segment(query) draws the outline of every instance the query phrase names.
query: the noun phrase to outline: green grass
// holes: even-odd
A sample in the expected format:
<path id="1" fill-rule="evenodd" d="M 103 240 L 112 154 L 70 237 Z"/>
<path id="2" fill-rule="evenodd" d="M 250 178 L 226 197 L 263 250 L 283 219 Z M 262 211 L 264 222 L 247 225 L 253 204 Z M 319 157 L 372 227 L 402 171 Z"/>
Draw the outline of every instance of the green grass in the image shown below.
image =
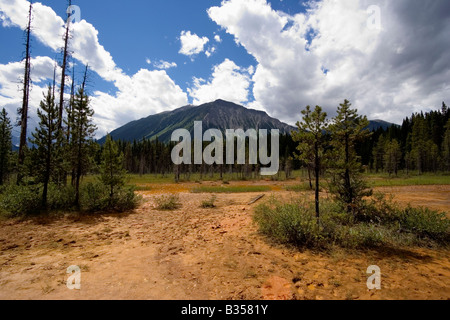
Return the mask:
<path id="1" fill-rule="evenodd" d="M 310 182 L 306 182 L 296 185 L 286 186 L 283 188 L 287 191 L 296 192 L 300 192 L 311 191 L 311 189 L 309 183 Z"/>
<path id="2" fill-rule="evenodd" d="M 272 190 L 269 186 L 224 186 L 212 187 L 208 187 L 204 186 L 206 187 L 198 187 L 191 190 L 192 193 L 249 193 L 264 192 L 268 192 Z"/>
<path id="3" fill-rule="evenodd" d="M 450 185 L 450 174 L 434 174 L 412 175 L 408 176 L 402 173 L 397 177 L 390 177 L 386 174 L 368 174 L 367 177 L 372 187 L 405 186 L 430 185 Z"/>
<path id="4" fill-rule="evenodd" d="M 313 189 L 310 188 L 310 185 L 308 181 L 295 185 L 286 186 L 283 188 L 287 191 L 296 192 L 306 192 L 315 190 L 315 182 L 313 179 Z M 323 190 L 328 188 L 328 187 L 327 183 L 322 180 L 320 183 L 320 190 Z"/>
<path id="5" fill-rule="evenodd" d="M 397 177 L 393 176 L 391 177 L 387 174 L 366 174 L 365 176 L 370 186 L 375 188 L 378 187 L 411 186 L 443 185 L 450 185 L 450 174 L 446 173 L 439 174 L 435 174 L 429 173 L 421 175 L 407 175 L 404 173 L 400 173 Z M 310 191 L 309 183 L 303 175 L 301 184 L 284 187 L 286 191 L 301 192 Z M 321 183 L 321 188 L 327 188 L 327 184 L 324 177 Z"/>
<path id="6" fill-rule="evenodd" d="M 392 176 L 390 178 L 388 174 L 372 174 L 370 173 L 365 175 L 372 187 L 406 186 L 423 185 L 450 185 L 450 174 L 432 174 L 428 173 L 421 175 L 411 173 L 407 176 L 404 172 L 400 172 L 398 177 Z M 229 182 L 246 180 L 251 181 L 259 181 L 268 179 L 276 181 L 287 181 L 284 172 L 280 172 L 280 176 L 250 178 L 242 179 L 240 175 L 236 173 L 230 174 L 226 172 L 221 180 L 219 173 L 215 173 L 212 177 L 208 174 L 201 176 L 199 173 L 191 174 L 190 179 L 186 180 L 184 175 L 181 175 L 180 183 L 187 182 L 214 182 L 225 181 Z M 172 173 L 164 175 L 146 174 L 148 175 L 129 174 L 127 182 L 129 184 L 137 186 L 137 191 L 149 191 L 145 184 L 167 184 L 174 183 L 174 177 Z M 307 181 L 307 173 L 303 169 L 292 172 L 292 178 L 302 182 L 297 186 L 289 186 L 285 188 L 286 190 L 300 192 L 309 190 L 309 184 Z M 96 175 L 91 175 L 83 178 L 83 182 L 92 182 L 96 181 Z M 325 187 L 325 184 L 320 187 Z"/>
<path id="7" fill-rule="evenodd" d="M 151 186 L 145 185 L 136 185 L 135 190 L 136 191 L 151 191 L 153 188 Z"/>
<path id="8" fill-rule="evenodd" d="M 287 180 L 284 172 L 280 172 L 280 176 L 269 177 L 259 176 L 242 179 L 241 175 L 237 173 L 229 174 L 231 173 L 224 173 L 222 179 L 221 178 L 219 173 L 215 173 L 211 176 L 210 174 L 205 174 L 202 176 L 198 173 L 191 174 L 188 180 L 183 173 L 180 177 L 180 182 L 195 182 L 197 181 L 210 182 L 229 181 L 227 182 L 238 181 L 257 181 L 266 180 L 285 181 Z M 144 185 L 149 183 L 154 184 L 169 184 L 175 182 L 173 173 L 169 173 L 164 176 L 160 174 L 147 174 L 143 175 L 133 174 L 128 175 L 127 183 L 134 185 Z M 298 179 L 305 176 L 304 172 L 299 170 L 292 173 L 291 179 Z M 96 178 L 95 174 L 83 178 L 83 181 L 88 182 L 94 182 Z"/>

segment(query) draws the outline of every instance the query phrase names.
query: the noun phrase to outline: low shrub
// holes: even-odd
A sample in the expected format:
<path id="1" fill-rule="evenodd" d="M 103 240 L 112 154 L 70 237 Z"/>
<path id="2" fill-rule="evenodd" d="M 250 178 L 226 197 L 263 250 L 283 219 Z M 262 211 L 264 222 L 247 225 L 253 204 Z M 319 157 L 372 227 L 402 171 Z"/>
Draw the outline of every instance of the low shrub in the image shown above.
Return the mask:
<path id="1" fill-rule="evenodd" d="M 445 213 L 441 213 L 425 208 L 416 208 L 408 207 L 402 211 L 399 221 L 400 228 L 416 235 L 421 241 L 424 238 L 428 238 L 441 243 L 448 243 L 450 240 L 450 221 Z"/>
<path id="2" fill-rule="evenodd" d="M 321 218 L 316 220 L 314 204 L 305 200 L 298 200 L 286 203 L 280 202 L 273 198 L 268 202 L 260 205 L 255 209 L 254 220 L 263 234 L 280 243 L 291 244 L 298 247 L 319 248 L 325 248 L 335 245 L 347 248 L 373 248 L 388 245 L 394 246 L 401 245 L 423 244 L 428 245 L 448 245 L 450 238 L 450 221 L 445 214 L 422 208 L 411 208 L 401 209 L 391 202 L 384 199 L 380 201 L 374 200 L 363 202 L 358 208 L 356 216 L 349 214 L 338 204 L 329 200 L 322 200 L 321 205 Z"/>
<path id="3" fill-rule="evenodd" d="M 167 210 L 167 211 L 179 209 L 181 206 L 180 200 L 178 195 L 177 195 L 171 194 L 173 195 L 164 195 L 159 197 L 155 197 L 156 209 L 161 210 Z"/>
<path id="4" fill-rule="evenodd" d="M 14 217 L 24 216 L 31 215 L 39 214 L 42 208 L 42 188 L 40 185 L 30 186 L 24 186 L 10 185 L 3 190 L 3 194 L 1 198 L 0 204 L 0 208 L 6 213 Z"/>
<path id="5" fill-rule="evenodd" d="M 125 186 L 116 191 L 116 193 L 114 199 L 114 208 L 116 211 L 123 212 L 135 209 L 138 207 L 143 197 L 135 194 L 135 190 L 133 186 Z"/>
<path id="6" fill-rule="evenodd" d="M 48 195 L 48 210 L 52 211 L 56 211 L 69 210 L 73 209 L 75 198 L 75 188 L 70 185 L 63 187 L 58 186 L 53 184 L 49 184 Z"/>
<path id="7" fill-rule="evenodd" d="M 89 182 L 81 186 L 80 193 L 80 206 L 83 211 L 92 212 L 106 211 L 108 207 L 109 195 L 106 186 L 101 183 L 97 182 Z"/>
<path id="8" fill-rule="evenodd" d="M 206 200 L 204 200 L 201 204 L 201 208 L 207 209 L 210 208 L 214 208 L 216 207 L 215 202 L 217 199 L 217 197 L 216 196 L 212 196 L 210 199 Z"/>
<path id="9" fill-rule="evenodd" d="M 134 186 L 128 186 L 117 188 L 112 198 L 110 196 L 110 192 L 108 187 L 99 182 L 90 182 L 82 186 L 80 194 L 80 203 L 83 211 L 92 212 L 103 212 L 108 211 L 123 212 L 135 209 L 139 204 L 141 197 L 136 195 L 135 192 Z"/>
<path id="10" fill-rule="evenodd" d="M 44 212 L 70 212 L 75 210 L 75 189 L 71 186 L 59 186 L 49 183 L 48 190 L 47 208 L 42 208 L 42 199 L 43 185 L 27 185 L 21 186 L 13 185 L 5 187 L 0 198 L 0 209 L 5 216 L 18 217 L 37 215 Z M 110 198 L 108 190 L 103 184 L 90 182 L 83 185 L 80 190 L 80 205 L 82 211 L 93 213 L 104 211 L 111 211 L 122 212 L 134 209 L 139 205 L 140 197 L 135 195 L 133 187 L 123 187 L 117 190 L 112 199 Z"/>

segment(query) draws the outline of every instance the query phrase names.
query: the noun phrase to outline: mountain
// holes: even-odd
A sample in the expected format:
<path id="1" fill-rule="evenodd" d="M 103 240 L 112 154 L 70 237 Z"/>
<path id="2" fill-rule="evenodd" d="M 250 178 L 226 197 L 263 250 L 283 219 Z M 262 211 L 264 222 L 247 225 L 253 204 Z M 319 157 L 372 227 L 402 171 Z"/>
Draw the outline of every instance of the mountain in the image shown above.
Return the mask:
<path id="1" fill-rule="evenodd" d="M 369 127 L 368 127 L 370 131 L 376 131 L 381 128 L 386 131 L 388 129 L 393 126 L 396 126 L 396 124 L 391 123 L 381 120 L 371 120 L 370 123 Z"/>
<path id="2" fill-rule="evenodd" d="M 252 129 L 265 129 L 269 130 L 274 129 L 279 129 L 281 133 L 290 133 L 295 128 L 269 116 L 266 112 L 248 109 L 242 106 L 222 100 L 218 100 L 213 102 L 204 104 L 199 106 L 185 106 L 175 110 L 154 115 L 127 124 L 111 132 L 113 139 L 118 140 L 129 141 L 147 139 L 158 139 L 163 142 L 169 142 L 173 131 L 183 128 L 188 130 L 193 134 L 194 125 L 194 121 L 203 121 L 203 130 L 214 129 L 218 129 L 224 132 L 227 129 L 241 129 L 245 130 Z M 106 140 L 104 137 L 98 142 L 102 143 Z"/>
<path id="3" fill-rule="evenodd" d="M 236 104 L 222 100 L 215 101 L 198 106 L 185 106 L 175 110 L 154 115 L 135 121 L 129 123 L 111 132 L 111 136 L 116 140 L 129 141 L 147 139 L 158 139 L 163 142 L 169 142 L 173 131 L 183 128 L 189 130 L 193 135 L 194 121 L 203 121 L 203 127 L 204 131 L 211 129 L 218 129 L 224 132 L 227 129 L 241 129 L 245 130 L 252 129 L 265 129 L 269 130 L 274 129 L 279 129 L 281 134 L 288 133 L 297 129 L 276 119 L 272 118 L 266 113 L 262 111 L 252 110 Z M 376 130 L 380 128 L 386 129 L 393 125 L 393 124 L 380 120 L 370 121 L 369 130 Z M 105 137 L 98 141 L 103 144 Z"/>

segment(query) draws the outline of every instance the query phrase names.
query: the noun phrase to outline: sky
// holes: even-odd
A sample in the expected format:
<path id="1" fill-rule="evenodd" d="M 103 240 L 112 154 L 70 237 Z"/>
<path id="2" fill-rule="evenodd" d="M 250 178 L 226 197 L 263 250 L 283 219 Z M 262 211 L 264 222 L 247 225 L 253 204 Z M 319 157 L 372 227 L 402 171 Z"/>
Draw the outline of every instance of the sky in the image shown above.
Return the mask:
<path id="1" fill-rule="evenodd" d="M 79 85 L 86 63 L 90 67 L 88 91 L 90 95 L 99 137 L 131 121 L 190 104 L 198 105 L 219 99 L 231 101 L 253 109 L 266 111 L 269 115 L 292 125 L 301 118 L 301 110 L 308 106 L 321 105 L 332 117 L 340 103 L 347 99 L 363 114 L 371 118 L 398 123 L 415 112 L 440 109 L 443 101 L 450 101 L 450 1 L 446 0 L 237 0 L 95 1 L 73 0 L 71 5 L 76 5 L 69 46 L 72 53 L 70 64 L 75 70 L 74 81 Z M 32 31 L 32 89 L 30 103 L 30 128 L 36 127 L 36 111 L 48 84 L 52 82 L 54 66 L 62 60 L 63 35 L 68 3 L 60 0 L 34 1 Z M 0 0 L 0 108 L 5 108 L 14 121 L 17 116 L 16 110 L 21 106 L 21 80 L 23 76 L 24 36 L 29 4 L 27 0 Z"/>

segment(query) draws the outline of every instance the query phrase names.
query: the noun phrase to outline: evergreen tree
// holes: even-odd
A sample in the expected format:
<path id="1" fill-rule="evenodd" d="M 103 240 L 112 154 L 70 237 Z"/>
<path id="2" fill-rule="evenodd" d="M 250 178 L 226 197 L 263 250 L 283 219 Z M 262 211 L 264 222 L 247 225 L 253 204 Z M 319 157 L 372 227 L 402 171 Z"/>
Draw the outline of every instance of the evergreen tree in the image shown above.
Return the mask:
<path id="1" fill-rule="evenodd" d="M 450 171 L 450 119 L 449 119 L 446 125 L 445 129 L 446 129 L 444 137 L 444 141 L 442 147 L 442 151 L 444 167 L 445 170 Z"/>
<path id="2" fill-rule="evenodd" d="M 400 146 L 397 140 L 393 140 L 391 141 L 386 143 L 384 158 L 384 166 L 389 175 L 395 174 L 396 176 L 398 173 L 398 171 L 401 160 L 401 155 L 402 157 Z"/>
<path id="3" fill-rule="evenodd" d="M 427 149 L 428 142 L 430 135 L 430 133 L 426 125 L 425 116 L 422 114 L 418 114 L 413 117 L 413 125 L 411 135 L 411 155 L 413 159 L 416 168 L 419 172 L 419 174 L 425 173 L 427 166 L 427 160 L 428 156 Z"/>
<path id="4" fill-rule="evenodd" d="M 315 174 L 315 191 L 316 213 L 318 219 L 320 216 L 319 196 L 320 188 L 320 175 L 324 160 L 325 155 L 326 139 L 325 133 L 324 133 L 328 126 L 327 115 L 320 106 L 317 106 L 313 112 L 310 106 L 307 106 L 305 110 L 302 111 L 303 119 L 302 121 L 297 123 L 298 131 L 292 132 L 293 140 L 299 143 L 297 149 L 299 153 L 295 155 L 297 159 L 305 163 L 313 169 Z"/>
<path id="5" fill-rule="evenodd" d="M 0 114 L 0 185 L 4 184 L 10 173 L 11 160 L 12 138 L 12 127 L 10 119 L 8 117 L 6 110 L 3 108 Z"/>
<path id="6" fill-rule="evenodd" d="M 126 172 L 123 166 L 123 153 L 119 151 L 117 143 L 113 141 L 110 135 L 106 136 L 106 141 L 103 147 L 102 156 L 102 160 L 100 168 L 100 181 L 106 186 L 108 186 L 110 193 L 110 206 L 116 189 L 121 187 L 125 184 Z"/>
<path id="7" fill-rule="evenodd" d="M 76 194 L 75 199 L 75 204 L 78 208 L 80 204 L 80 184 L 81 178 L 87 171 L 89 167 L 93 148 L 93 140 L 96 127 L 93 123 L 94 110 L 89 107 L 89 98 L 85 91 L 85 86 L 88 67 L 86 67 L 83 83 L 74 98 L 71 117 L 69 117 L 71 132 L 69 147 L 70 161 L 74 173 L 73 186 L 74 184 Z"/>
<path id="8" fill-rule="evenodd" d="M 330 131 L 332 140 L 333 156 L 330 165 L 332 169 L 332 177 L 330 187 L 330 191 L 334 194 L 337 199 L 345 205 L 348 213 L 353 212 L 359 202 L 363 197 L 371 195 L 372 191 L 368 189 L 366 182 L 362 177 L 362 167 L 360 160 L 355 150 L 355 144 L 368 138 L 371 134 L 366 128 L 370 125 L 366 117 L 359 116 L 356 110 L 351 109 L 351 105 L 349 101 L 345 100 L 338 109 L 338 113 L 330 127 Z"/>
<path id="9" fill-rule="evenodd" d="M 376 172 L 377 173 L 381 170 L 385 169 L 384 168 L 384 159 L 386 142 L 384 136 L 385 135 L 381 135 L 378 141 L 373 149 L 373 165 Z"/>
<path id="10" fill-rule="evenodd" d="M 37 113 L 40 120 L 39 126 L 33 134 L 33 138 L 29 141 L 37 147 L 36 154 L 38 181 L 43 183 L 42 205 L 45 210 L 47 208 L 48 188 L 52 174 L 56 172 L 61 163 L 62 153 L 60 148 L 63 137 L 60 130 L 58 130 L 59 117 L 58 116 L 58 109 L 55 103 L 55 97 L 52 92 L 52 87 L 49 86 L 47 95 L 44 95 L 44 99 L 40 104 L 40 108 Z"/>

